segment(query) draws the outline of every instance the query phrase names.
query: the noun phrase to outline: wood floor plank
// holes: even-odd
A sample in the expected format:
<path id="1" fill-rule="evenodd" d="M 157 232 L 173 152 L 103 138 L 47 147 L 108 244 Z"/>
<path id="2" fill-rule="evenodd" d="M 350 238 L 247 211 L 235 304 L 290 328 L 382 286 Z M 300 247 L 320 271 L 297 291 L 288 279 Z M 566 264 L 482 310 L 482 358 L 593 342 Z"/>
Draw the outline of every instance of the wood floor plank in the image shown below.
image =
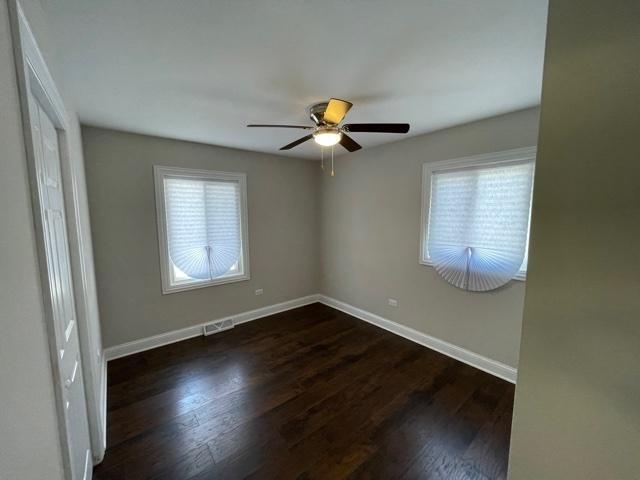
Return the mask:
<path id="1" fill-rule="evenodd" d="M 107 451 L 104 461 L 93 470 L 97 480 L 186 479 L 344 479 L 417 478 L 494 480 L 506 477 L 513 395 L 513 385 L 321 304 L 313 304 L 251 322 L 210 337 L 199 337 L 112 361 L 108 371 Z"/>

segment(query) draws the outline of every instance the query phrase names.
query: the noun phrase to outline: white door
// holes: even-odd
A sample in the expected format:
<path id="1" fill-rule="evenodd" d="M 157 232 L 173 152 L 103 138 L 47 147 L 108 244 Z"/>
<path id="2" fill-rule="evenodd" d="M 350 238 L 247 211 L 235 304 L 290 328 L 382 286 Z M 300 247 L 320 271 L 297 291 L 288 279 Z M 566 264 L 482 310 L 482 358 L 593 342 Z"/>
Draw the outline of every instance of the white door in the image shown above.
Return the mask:
<path id="1" fill-rule="evenodd" d="M 55 334 L 57 368 L 61 385 L 57 386 L 61 391 L 64 425 L 68 448 L 63 448 L 63 453 L 68 459 L 72 480 L 80 480 L 91 479 L 92 467 L 86 405 L 73 292 L 61 178 L 60 157 L 57 132 L 52 122 L 36 98 L 30 93 L 29 98 L 29 107 L 36 164 L 38 191 L 40 201 L 45 247 L 47 276 L 49 280 L 51 301 Z"/>

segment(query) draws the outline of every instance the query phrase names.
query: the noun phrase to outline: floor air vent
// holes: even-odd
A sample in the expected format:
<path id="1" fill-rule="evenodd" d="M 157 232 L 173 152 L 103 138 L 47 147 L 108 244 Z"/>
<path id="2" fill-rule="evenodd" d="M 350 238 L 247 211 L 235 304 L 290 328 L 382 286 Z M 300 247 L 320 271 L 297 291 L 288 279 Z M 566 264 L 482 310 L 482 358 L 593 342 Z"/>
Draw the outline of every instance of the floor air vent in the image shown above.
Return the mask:
<path id="1" fill-rule="evenodd" d="M 233 328 L 234 324 L 233 319 L 225 319 L 208 324 L 203 327 L 203 332 L 205 336 L 213 334 Z"/>

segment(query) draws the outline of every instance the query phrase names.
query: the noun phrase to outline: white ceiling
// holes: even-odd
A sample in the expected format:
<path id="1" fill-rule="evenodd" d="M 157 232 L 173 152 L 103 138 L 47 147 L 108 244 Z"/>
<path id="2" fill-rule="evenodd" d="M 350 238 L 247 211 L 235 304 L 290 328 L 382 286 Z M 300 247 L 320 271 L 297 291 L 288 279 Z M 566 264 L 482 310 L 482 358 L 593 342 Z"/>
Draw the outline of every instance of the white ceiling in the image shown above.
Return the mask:
<path id="1" fill-rule="evenodd" d="M 539 104 L 546 23 L 547 0 L 253 0 L 43 0 L 55 41 L 61 77 L 83 123 L 117 129 L 272 153 L 305 133 L 298 130 L 246 129 L 246 123 L 310 123 L 305 108 L 310 104 L 333 96 L 354 102 L 347 122 L 409 122 L 414 135 Z M 351 134 L 364 147 L 397 140 L 402 136 L 387 134 Z M 289 152 L 294 156 L 317 158 L 320 150 L 312 141 Z"/>

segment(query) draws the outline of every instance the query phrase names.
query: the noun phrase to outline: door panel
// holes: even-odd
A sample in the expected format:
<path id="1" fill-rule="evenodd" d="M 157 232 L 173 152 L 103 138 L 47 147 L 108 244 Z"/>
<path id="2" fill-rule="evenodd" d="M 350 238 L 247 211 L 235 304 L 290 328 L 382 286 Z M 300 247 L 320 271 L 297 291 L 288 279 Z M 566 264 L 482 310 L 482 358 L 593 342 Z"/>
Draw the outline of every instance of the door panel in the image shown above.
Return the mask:
<path id="1" fill-rule="evenodd" d="M 36 98 L 29 94 L 29 109 L 34 147 L 38 191 L 43 229 L 46 266 L 55 336 L 58 377 L 61 384 L 57 386 L 61 393 L 65 430 L 68 446 L 67 458 L 72 480 L 85 480 L 91 478 L 91 460 L 87 414 L 77 327 L 69 251 L 66 227 L 60 164 L 60 153 L 56 128 Z"/>

